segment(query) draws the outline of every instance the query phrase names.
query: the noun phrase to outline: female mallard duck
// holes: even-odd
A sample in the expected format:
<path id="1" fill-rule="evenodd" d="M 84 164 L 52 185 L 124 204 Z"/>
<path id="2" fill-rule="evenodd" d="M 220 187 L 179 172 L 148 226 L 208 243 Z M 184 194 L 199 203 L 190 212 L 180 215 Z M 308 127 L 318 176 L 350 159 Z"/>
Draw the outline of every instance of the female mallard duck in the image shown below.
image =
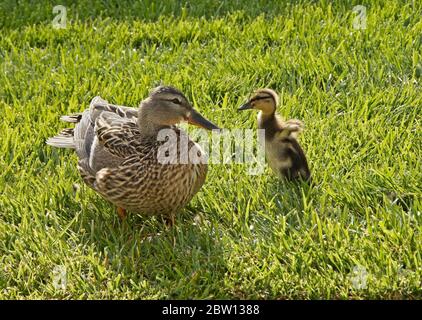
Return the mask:
<path id="1" fill-rule="evenodd" d="M 219 128 L 199 114 L 180 91 L 170 86 L 161 86 L 154 89 L 147 98 L 141 102 L 139 109 L 113 105 L 97 96 L 92 100 L 89 108 L 82 113 L 60 118 L 66 122 L 77 123 L 74 128 L 64 130 L 57 136 L 47 140 L 47 144 L 55 147 L 75 149 L 79 159 L 78 169 L 85 183 L 109 201 L 117 206 L 119 217 L 124 218 L 127 210 L 146 214 L 167 215 L 174 223 L 174 214 L 188 203 L 205 182 L 207 167 L 205 156 L 199 145 L 189 139 L 185 133 L 174 125 L 184 121 L 210 130 Z M 168 161 L 170 152 L 174 152 L 172 160 L 180 159 L 183 134 L 187 141 L 189 155 L 194 154 L 201 157 L 201 161 L 179 161 Z"/>
<path id="2" fill-rule="evenodd" d="M 258 115 L 258 129 L 265 129 L 265 152 L 268 163 L 272 170 L 280 177 L 285 177 L 290 180 L 299 179 L 310 180 L 310 172 L 305 155 L 297 140 L 298 133 L 304 128 L 302 122 L 298 120 L 293 120 L 283 121 L 281 117 L 276 114 L 276 109 L 279 99 L 277 93 L 270 89 L 260 89 L 252 96 L 248 102 L 241 106 L 238 110 L 256 109 L 260 111 Z"/>

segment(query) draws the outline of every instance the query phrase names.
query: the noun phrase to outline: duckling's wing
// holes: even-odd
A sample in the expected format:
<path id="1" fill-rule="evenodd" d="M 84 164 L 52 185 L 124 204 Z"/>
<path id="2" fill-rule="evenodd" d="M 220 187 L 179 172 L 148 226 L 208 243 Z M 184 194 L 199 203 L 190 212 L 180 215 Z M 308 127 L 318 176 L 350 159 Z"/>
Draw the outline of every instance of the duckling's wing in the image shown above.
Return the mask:
<path id="1" fill-rule="evenodd" d="M 277 133 L 279 139 L 282 139 L 289 136 L 293 138 L 297 138 L 299 134 L 303 131 L 304 125 L 302 121 L 294 119 L 290 119 L 290 120 L 280 122 L 280 128 L 281 130 Z"/>
<path id="2" fill-rule="evenodd" d="M 287 176 L 294 179 L 300 177 L 305 180 L 310 180 L 310 171 L 308 166 L 307 159 L 303 150 L 297 140 L 292 138 L 288 138 L 287 141 L 288 141 L 287 154 L 290 158 L 292 160 L 292 164 L 291 168 L 289 168 Z"/>
<path id="3" fill-rule="evenodd" d="M 94 130 L 100 144 L 109 152 L 113 155 L 118 157 L 124 159 L 139 152 L 139 148 L 141 145 L 141 138 L 138 126 L 135 121 L 131 121 L 128 119 L 121 117 L 115 113 L 107 112 L 103 112 L 96 120 Z"/>

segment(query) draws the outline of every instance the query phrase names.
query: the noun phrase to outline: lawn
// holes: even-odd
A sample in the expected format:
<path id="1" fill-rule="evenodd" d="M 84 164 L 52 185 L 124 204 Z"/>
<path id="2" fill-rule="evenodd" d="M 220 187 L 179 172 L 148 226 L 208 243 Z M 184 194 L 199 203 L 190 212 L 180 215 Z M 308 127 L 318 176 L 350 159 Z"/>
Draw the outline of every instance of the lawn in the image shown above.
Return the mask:
<path id="1" fill-rule="evenodd" d="M 2 0 L 0 4 L 0 299 L 157 299 L 174 298 L 217 299 L 330 299 L 399 298 L 421 299 L 422 253 L 422 125 L 422 3 L 418 1 L 273 1 L 167 1 L 17 1 Z M 263 175 L 248 175 L 246 166 L 238 164 L 211 165 L 205 185 L 178 217 L 173 228 L 158 219 L 132 214 L 123 224 L 111 205 L 83 184 L 76 169 L 77 158 L 74 153 L 49 147 L 44 141 L 64 127 L 58 116 L 84 110 L 94 96 L 99 95 L 113 103 L 136 107 L 152 88 L 161 83 L 173 85 L 181 89 L 200 112 L 223 128 L 256 128 L 256 114 L 235 111 L 254 89 L 269 86 L 280 93 L 279 113 L 285 117 L 302 119 L 307 127 L 299 139 L 307 155 L 315 185 L 308 187 L 277 180 L 267 167 Z M 66 28 L 53 29 L 53 7 L 59 3 L 67 8 Z M 366 25 L 356 25 L 355 5 L 366 6 Z"/>

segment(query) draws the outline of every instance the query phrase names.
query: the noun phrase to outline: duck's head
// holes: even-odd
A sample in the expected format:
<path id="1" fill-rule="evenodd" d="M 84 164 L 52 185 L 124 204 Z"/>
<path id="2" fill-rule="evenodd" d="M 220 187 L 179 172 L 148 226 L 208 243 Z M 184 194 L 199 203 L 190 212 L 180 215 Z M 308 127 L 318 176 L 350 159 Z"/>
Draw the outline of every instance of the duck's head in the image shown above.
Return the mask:
<path id="1" fill-rule="evenodd" d="M 160 86 L 153 89 L 150 93 L 148 98 L 142 102 L 139 111 L 139 118 L 151 123 L 156 127 L 163 127 L 175 125 L 181 122 L 185 121 L 191 124 L 210 130 L 219 129 L 217 126 L 202 116 L 199 112 L 194 109 L 192 105 L 187 99 L 182 92 L 175 88 L 170 86 Z"/>
<path id="2" fill-rule="evenodd" d="M 273 89 L 263 88 L 265 89 L 260 89 L 255 92 L 247 102 L 237 109 L 240 110 L 246 110 L 251 109 L 260 110 L 264 114 L 274 114 L 276 110 L 276 107 L 278 104 L 279 99 L 277 94 Z"/>

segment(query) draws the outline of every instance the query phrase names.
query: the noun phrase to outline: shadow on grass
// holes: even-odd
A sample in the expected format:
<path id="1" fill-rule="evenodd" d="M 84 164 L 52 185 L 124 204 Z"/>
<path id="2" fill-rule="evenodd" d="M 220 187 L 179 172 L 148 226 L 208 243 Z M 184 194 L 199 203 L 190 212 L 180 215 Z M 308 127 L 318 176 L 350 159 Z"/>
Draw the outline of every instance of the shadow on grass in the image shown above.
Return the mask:
<path id="1" fill-rule="evenodd" d="M 253 19 L 260 15 L 274 16 L 286 14 L 291 8 L 292 3 L 314 2 L 310 1 L 269 2 L 262 0 L 212 1 L 199 0 L 201 1 L 184 2 L 177 0 L 162 1 L 152 0 L 116 0 L 104 1 L 100 0 L 88 1 L 63 0 L 55 4 L 48 0 L 43 0 L 35 2 L 29 0 L 23 1 L 5 0 L 0 5 L 0 18 L 3 14 L 5 19 L 0 19 L 0 28 L 16 28 L 36 24 L 51 24 L 54 18 L 59 13 L 53 13 L 53 9 L 58 3 L 66 8 L 66 16 L 69 22 L 77 20 L 82 21 L 111 18 L 115 20 L 130 22 L 135 20 L 148 21 L 156 21 L 163 17 L 188 18 L 186 17 L 211 19 L 225 16 L 236 11 L 243 12 L 246 20 Z"/>
<path id="2" fill-rule="evenodd" d="M 79 240 L 83 247 L 94 247 L 99 260 L 109 273 L 108 279 L 121 274 L 126 286 L 147 282 L 149 287 L 154 288 L 163 294 L 162 298 L 188 298 L 193 296 L 198 297 L 199 288 L 205 285 L 213 287 L 213 291 L 218 290 L 218 279 L 223 279 L 226 271 L 224 256 L 224 247 L 214 228 L 206 219 L 194 217 L 191 212 L 184 210 L 177 216 L 175 225 L 170 227 L 160 217 L 129 214 L 126 221 L 120 221 L 112 206 L 98 198 L 97 208 L 86 213 L 80 224 L 74 224 L 74 232 L 79 234 L 79 229 L 91 230 L 89 234 L 82 235 Z M 204 296 L 198 298 L 208 298 L 205 292 Z"/>

